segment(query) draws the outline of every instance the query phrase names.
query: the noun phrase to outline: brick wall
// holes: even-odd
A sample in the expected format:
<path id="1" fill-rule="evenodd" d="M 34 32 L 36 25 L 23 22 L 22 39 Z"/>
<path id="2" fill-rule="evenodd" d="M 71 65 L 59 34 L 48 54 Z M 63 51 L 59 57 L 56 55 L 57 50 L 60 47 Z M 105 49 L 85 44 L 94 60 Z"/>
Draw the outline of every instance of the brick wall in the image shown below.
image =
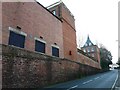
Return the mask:
<path id="1" fill-rule="evenodd" d="M 70 13 L 68 9 L 63 5 L 62 10 L 62 18 L 61 16 L 62 22 L 60 20 L 41 5 L 35 2 L 16 3 L 12 3 L 6 2 L 7 3 L 2 3 L 2 24 L 2 36 L 3 52 L 2 65 L 3 63 L 3 87 L 33 87 L 42 87 L 47 85 L 65 81 L 77 78 L 83 76 L 81 75 L 86 75 L 95 73 L 100 69 L 95 69 L 98 68 L 98 64 L 97 64 L 89 58 L 81 54 L 82 55 L 77 55 L 76 34 L 75 27 L 74 18 Z M 8 27 L 16 28 L 16 26 L 20 26 L 21 27 L 21 31 L 25 32 L 27 35 L 25 42 L 25 49 L 16 48 L 16 47 L 7 46 L 9 41 L 9 32 Z M 44 41 L 46 41 L 46 55 L 35 52 L 34 53 L 35 47 L 35 42 L 34 37 L 40 38 L 38 37 L 42 36 Z M 60 49 L 60 56 L 61 58 L 51 57 L 51 46 L 56 42 Z M 60 59 L 62 58 L 66 58 L 68 59 Z M 71 54 L 70 56 L 70 52 L 71 50 Z"/>
<path id="2" fill-rule="evenodd" d="M 88 65 L 93 67 L 101 69 L 99 68 L 101 68 L 100 64 L 96 61 L 95 61 L 92 59 L 78 52 L 77 57 L 77 61 L 81 63 L 82 64 Z"/>
<path id="3" fill-rule="evenodd" d="M 3 21 L 2 34 L 3 40 L 2 38 L 3 44 L 4 44 L 8 45 L 9 39 L 9 32 L 8 27 L 16 28 L 16 26 L 20 26 L 21 27 L 21 31 L 25 32 L 27 35 L 25 42 L 25 49 L 33 51 L 35 50 L 35 42 L 34 37 L 40 38 L 41 35 L 46 43 L 46 53 L 47 55 L 51 55 L 52 53 L 51 49 L 51 45 L 53 45 L 55 43 L 59 46 L 60 50 L 60 56 L 61 58 L 64 57 L 63 52 L 63 41 L 62 26 L 61 21 L 52 14 L 41 5 L 35 2 L 23 2 L 25 3 L 20 2 L 14 3 L 16 2 L 5 2 L 7 3 L 2 3 L 2 11 L 3 11 L 2 15 Z"/>
<path id="4" fill-rule="evenodd" d="M 77 51 L 76 38 L 76 34 L 74 33 L 76 33 L 64 20 L 63 22 L 63 26 L 62 24 L 63 28 L 63 39 L 64 53 L 64 57 L 72 60 L 76 60 L 77 55 Z M 70 52 L 71 50 L 71 54 L 70 56 Z"/>
<path id="5" fill-rule="evenodd" d="M 100 51 L 97 45 L 91 45 L 93 46 L 82 47 L 83 52 L 85 49 L 86 51 L 86 53 L 90 55 L 91 57 L 93 53 L 94 55 L 94 59 L 95 57 L 96 61 L 100 63 Z M 91 51 L 93 47 L 94 51 Z M 88 51 L 89 49 L 89 53 Z"/>
<path id="6" fill-rule="evenodd" d="M 0 44 L 2 44 L 2 2 L 0 2 Z M 2 50 L 0 45 L 0 90 L 2 87 Z"/>
<path id="7" fill-rule="evenodd" d="M 38 53 L 33 52 L 18 48 L 5 45 L 2 45 L 3 56 L 2 61 L 2 71 L 3 69 L 2 78 L 3 82 L 2 84 L 3 88 L 36 88 L 43 87 L 48 85 L 53 84 L 70 80 L 84 76 L 96 73 L 100 70 L 95 68 L 94 68 L 87 65 L 81 64 L 78 62 L 73 61 L 65 59 L 57 58 L 45 55 Z"/>
<path id="8" fill-rule="evenodd" d="M 2 46 L 0 44 L 0 90 L 2 87 Z"/>
<path id="9" fill-rule="evenodd" d="M 2 2 L 0 2 L 0 44 L 2 44 Z"/>
<path id="10" fill-rule="evenodd" d="M 77 50 L 76 37 L 75 22 L 74 18 L 71 14 L 67 7 L 62 3 L 62 18 L 63 24 L 62 22 L 63 35 L 63 39 L 64 53 L 64 57 L 69 59 L 74 60 L 76 61 L 77 59 Z M 71 54 L 70 56 L 70 52 L 71 50 Z"/>
<path id="11" fill-rule="evenodd" d="M 53 13 L 54 10 L 55 12 L 55 16 L 56 16 L 61 19 L 62 14 L 61 11 L 61 3 L 55 6 L 50 7 L 52 6 L 51 5 L 47 7 L 48 10 Z M 59 3 L 58 1 L 57 3 Z"/>
<path id="12" fill-rule="evenodd" d="M 62 21 L 61 25 L 62 24 L 63 39 L 63 49 L 64 53 L 63 51 L 64 55 L 64 58 L 70 59 L 75 61 L 76 59 L 77 61 L 77 50 L 76 37 L 75 22 L 74 16 L 73 16 L 69 10 L 65 5 L 65 4 L 61 2 L 56 2 L 58 3 L 60 3 L 54 6 L 54 3 L 53 5 L 48 7 L 51 12 L 54 10 L 56 11 L 56 16 L 58 16 Z"/>
<path id="13" fill-rule="evenodd" d="M 70 11 L 63 2 L 62 4 L 62 11 L 61 16 L 62 14 L 62 19 L 66 20 L 69 25 L 74 29 L 75 29 L 75 21 L 74 17 Z"/>

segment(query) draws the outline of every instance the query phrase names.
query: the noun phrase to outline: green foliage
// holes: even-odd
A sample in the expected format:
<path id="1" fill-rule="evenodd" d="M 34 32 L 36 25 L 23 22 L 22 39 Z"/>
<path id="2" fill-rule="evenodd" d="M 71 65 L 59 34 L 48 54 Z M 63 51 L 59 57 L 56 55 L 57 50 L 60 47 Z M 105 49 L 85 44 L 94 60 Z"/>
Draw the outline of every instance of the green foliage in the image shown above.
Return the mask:
<path id="1" fill-rule="evenodd" d="M 112 64 L 112 60 L 111 62 L 112 58 L 112 56 L 110 51 L 109 51 L 104 47 L 100 47 L 100 61 L 102 62 L 100 62 L 102 69 L 109 69 L 109 65 Z"/>

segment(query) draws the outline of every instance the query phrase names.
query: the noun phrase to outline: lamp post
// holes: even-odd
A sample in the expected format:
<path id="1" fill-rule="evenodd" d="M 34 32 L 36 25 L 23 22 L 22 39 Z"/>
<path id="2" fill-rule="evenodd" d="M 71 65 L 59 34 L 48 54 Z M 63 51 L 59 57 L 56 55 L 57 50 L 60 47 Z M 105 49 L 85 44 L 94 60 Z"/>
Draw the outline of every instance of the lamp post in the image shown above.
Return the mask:
<path id="1" fill-rule="evenodd" d="M 119 50 L 120 48 L 120 40 L 115 40 L 119 43 L 118 44 Z"/>
<path id="2" fill-rule="evenodd" d="M 116 40 L 118 43 L 118 64 L 120 68 L 120 40 Z"/>

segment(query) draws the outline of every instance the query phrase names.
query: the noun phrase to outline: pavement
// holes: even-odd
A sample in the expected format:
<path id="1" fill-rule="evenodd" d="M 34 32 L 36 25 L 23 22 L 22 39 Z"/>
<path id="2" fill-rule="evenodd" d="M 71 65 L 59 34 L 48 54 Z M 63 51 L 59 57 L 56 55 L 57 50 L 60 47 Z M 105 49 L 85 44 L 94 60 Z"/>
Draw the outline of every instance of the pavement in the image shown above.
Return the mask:
<path id="1" fill-rule="evenodd" d="M 114 90 L 120 90 L 120 69 L 118 69 L 118 73 L 117 80 L 115 85 Z"/>
<path id="2" fill-rule="evenodd" d="M 112 90 L 112 87 L 113 89 L 117 80 L 118 72 L 118 70 L 112 70 L 107 72 L 96 74 L 97 75 L 88 76 L 84 78 L 71 81 L 63 83 L 57 84 L 46 88 L 52 88 L 53 90 L 53 88 L 57 89 L 62 88 L 62 90 L 74 90 L 89 89 L 87 90 L 91 89 L 94 90 L 92 89 L 96 90 L 100 89 L 101 90 L 105 89 L 106 90 Z"/>

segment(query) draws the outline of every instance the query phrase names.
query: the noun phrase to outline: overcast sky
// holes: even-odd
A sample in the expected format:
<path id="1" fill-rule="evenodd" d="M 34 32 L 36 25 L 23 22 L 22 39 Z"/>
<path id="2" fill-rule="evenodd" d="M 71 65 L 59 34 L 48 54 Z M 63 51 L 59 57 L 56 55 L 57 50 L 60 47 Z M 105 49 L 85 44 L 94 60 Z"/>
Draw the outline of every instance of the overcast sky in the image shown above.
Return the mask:
<path id="1" fill-rule="evenodd" d="M 94 44 L 99 43 L 103 44 L 110 52 L 111 50 L 111 52 L 113 56 L 113 63 L 116 63 L 118 59 L 118 42 L 115 40 L 118 40 L 118 1 L 120 1 L 120 0 L 62 0 L 74 16 L 75 17 L 76 33 L 77 37 L 77 41 L 78 47 L 80 43 L 81 47 L 85 42 L 87 38 L 88 35 L 88 33 L 91 40 Z M 58 1 L 60 0 L 36 0 L 38 1 L 45 7 Z"/>

